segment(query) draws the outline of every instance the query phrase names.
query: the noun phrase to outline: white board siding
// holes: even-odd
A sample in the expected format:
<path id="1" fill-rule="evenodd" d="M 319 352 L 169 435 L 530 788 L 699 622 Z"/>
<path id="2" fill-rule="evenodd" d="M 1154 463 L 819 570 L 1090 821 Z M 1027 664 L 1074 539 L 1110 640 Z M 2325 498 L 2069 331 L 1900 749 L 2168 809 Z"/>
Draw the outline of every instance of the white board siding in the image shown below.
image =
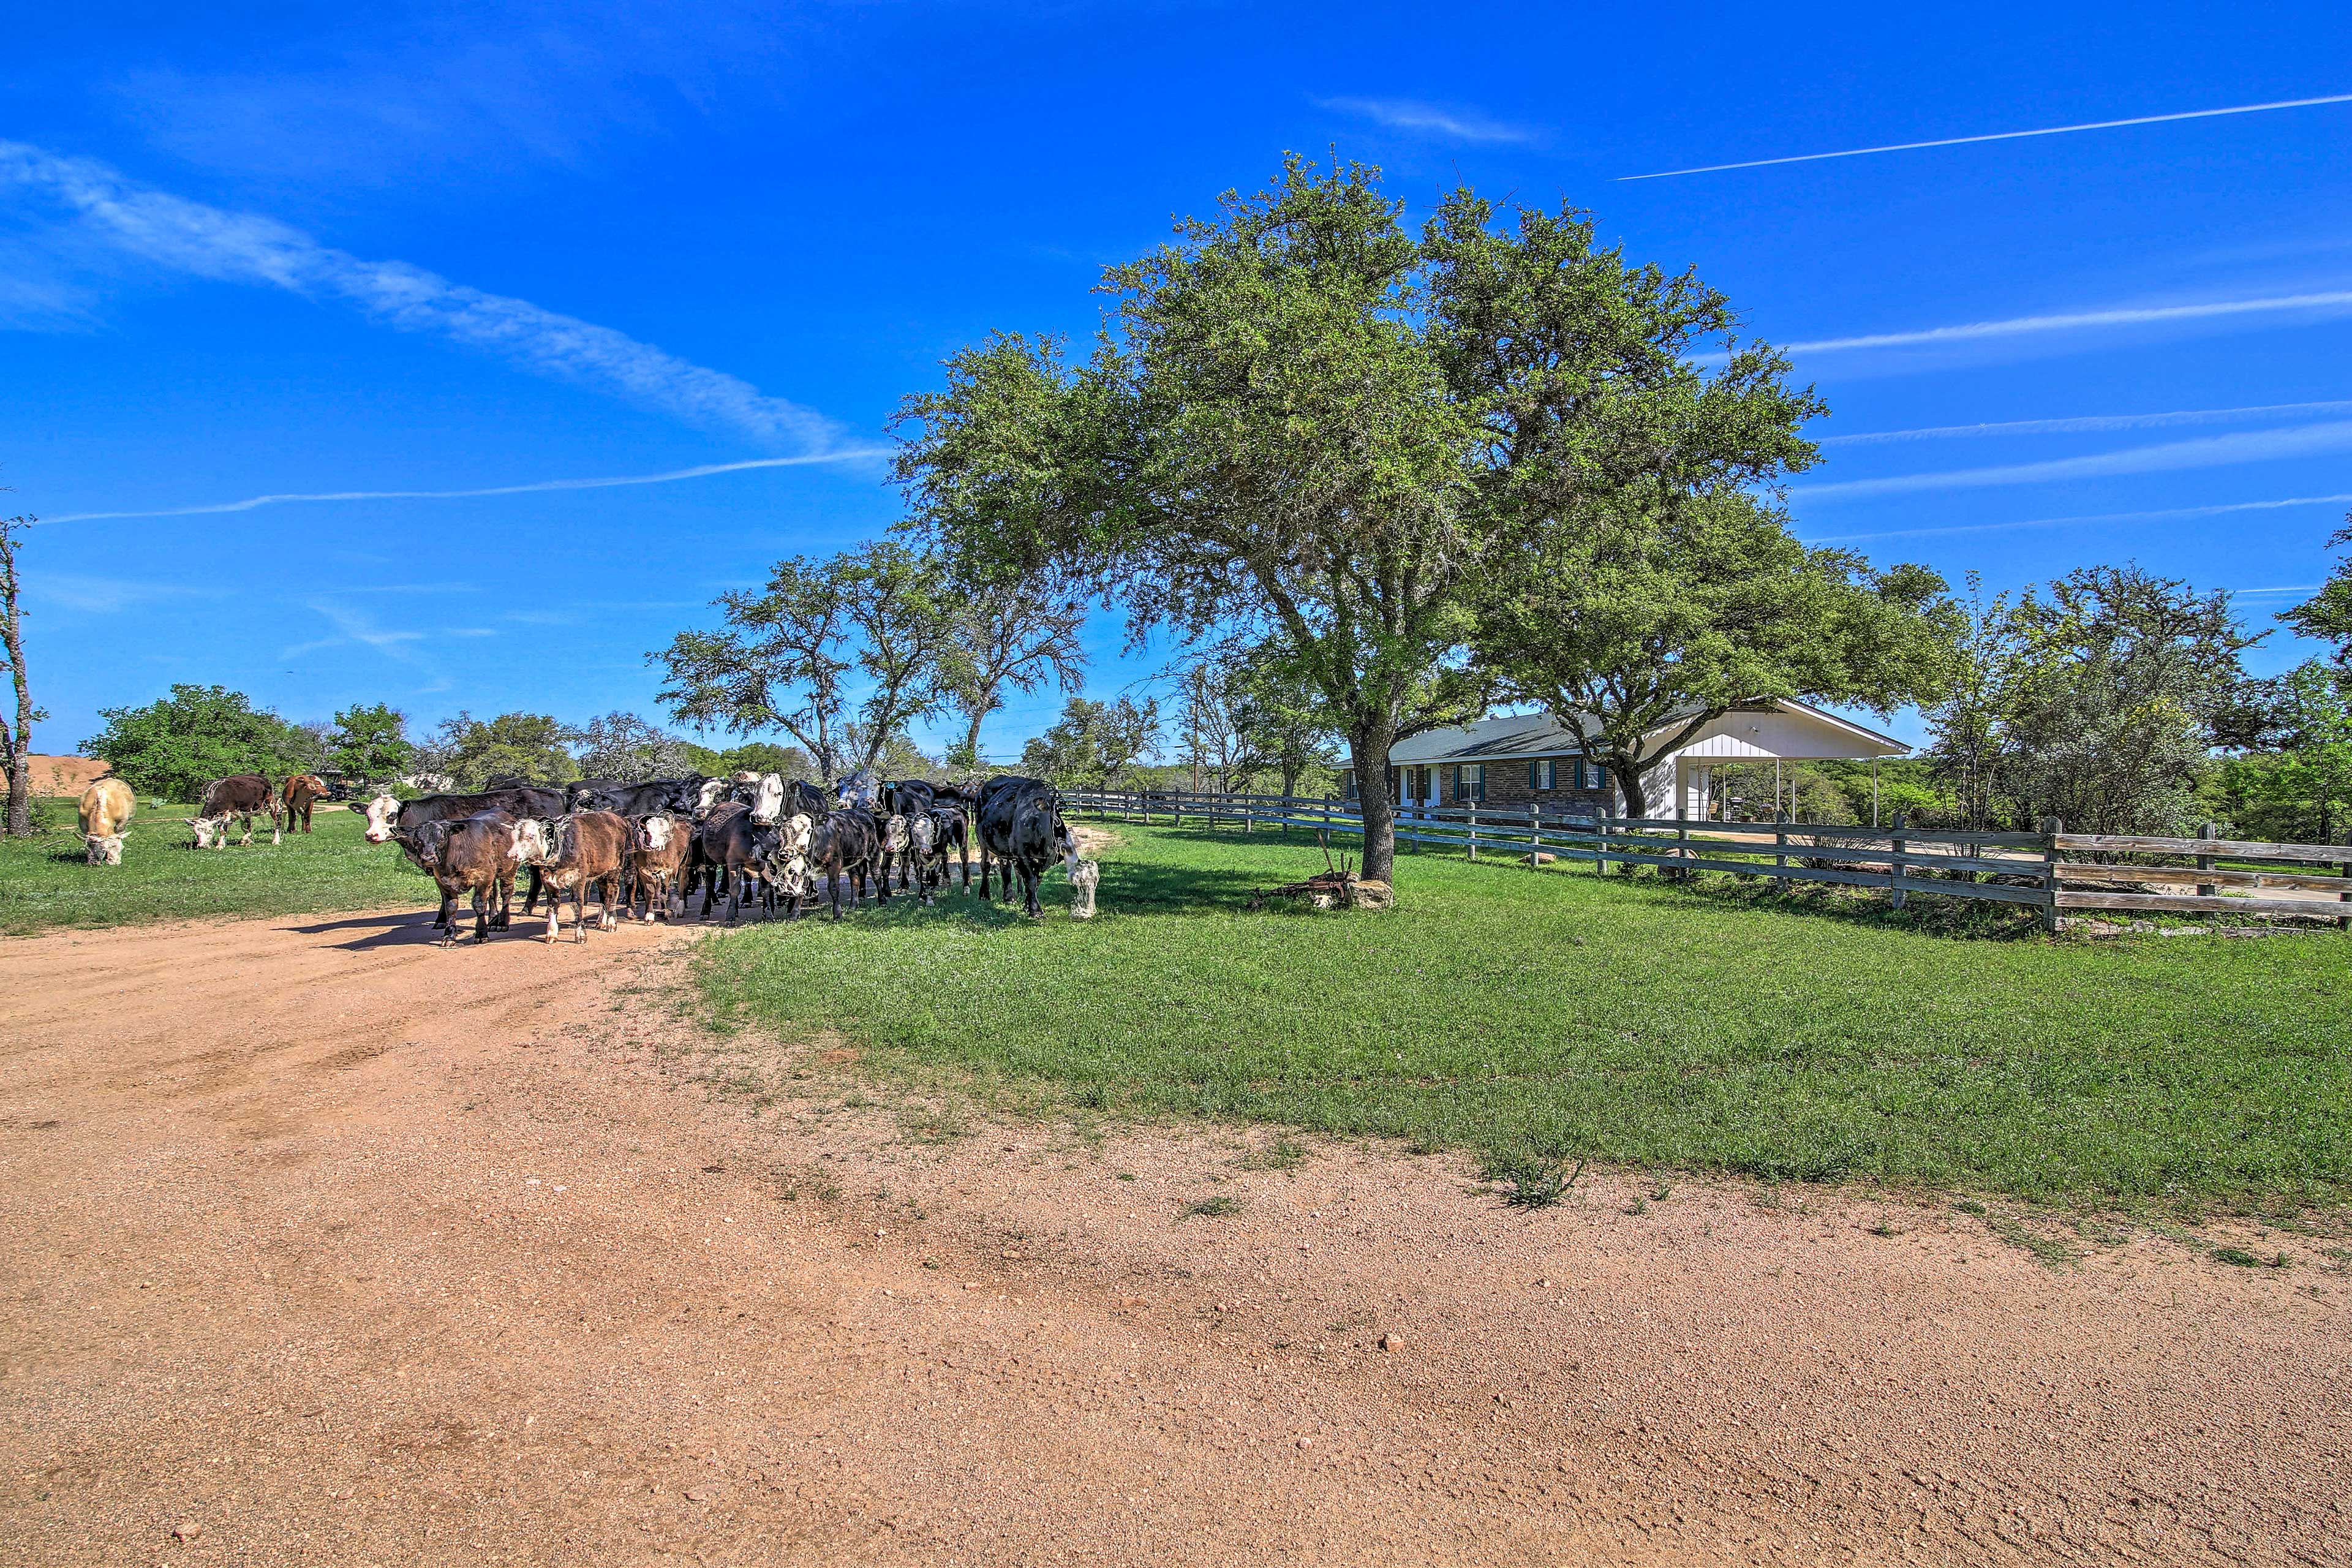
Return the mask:
<path id="1" fill-rule="evenodd" d="M 1880 742 L 1863 733 L 1802 711 L 1780 710 L 1730 713 L 1712 721 L 1675 755 L 1683 758 L 1730 761 L 1802 761 L 1852 759 L 1903 755 L 1908 748 Z"/>

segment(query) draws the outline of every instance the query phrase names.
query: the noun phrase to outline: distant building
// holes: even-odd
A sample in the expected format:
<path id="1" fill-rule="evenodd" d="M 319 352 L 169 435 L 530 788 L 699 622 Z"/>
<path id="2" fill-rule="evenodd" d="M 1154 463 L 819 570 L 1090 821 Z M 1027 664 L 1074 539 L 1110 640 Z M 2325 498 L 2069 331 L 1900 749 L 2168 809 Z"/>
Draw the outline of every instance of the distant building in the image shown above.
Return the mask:
<path id="1" fill-rule="evenodd" d="M 1456 808 L 1473 803 L 1524 812 L 1531 803 L 1565 815 L 1621 815 L 1616 784 L 1601 768 L 1584 763 L 1573 731 L 1549 713 L 1494 717 L 1468 726 L 1427 731 L 1398 743 L 1391 751 L 1391 796 L 1405 809 Z M 1897 740 L 1811 705 L 1792 700 L 1744 705 L 1706 724 L 1685 744 L 1658 760 L 1643 781 L 1654 808 L 1672 816 L 1677 802 L 1692 818 L 1702 816 L 1714 766 L 1843 760 L 1865 761 L 1906 755 L 1911 748 Z M 1351 768 L 1344 785 L 1349 799 L 1357 796 L 1359 784 Z"/>

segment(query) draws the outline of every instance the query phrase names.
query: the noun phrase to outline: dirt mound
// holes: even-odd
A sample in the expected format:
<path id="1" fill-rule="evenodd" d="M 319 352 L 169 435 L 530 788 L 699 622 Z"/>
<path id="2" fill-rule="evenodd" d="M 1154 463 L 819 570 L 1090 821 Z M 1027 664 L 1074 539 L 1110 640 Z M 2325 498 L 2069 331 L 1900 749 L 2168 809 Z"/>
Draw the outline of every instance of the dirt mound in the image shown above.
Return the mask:
<path id="1" fill-rule="evenodd" d="M 654 994 L 694 936 L 641 926 L 547 947 L 525 935 L 442 952 L 417 914 L 373 914 L 52 934 L 7 942 L 0 972 L 1 1500 L 12 1563 L 721 1563 L 2352 1562 L 2352 1320 L 2342 1279 L 2295 1237 L 2294 1268 L 2238 1268 L 2149 1237 L 2054 1271 L 1942 1202 L 1586 1174 L 1559 1206 L 1526 1214 L 1469 1191 L 1459 1162 L 1191 1131 L 1067 1132 L 961 1123 L 951 1108 L 875 1105 L 840 1041 L 723 1054 Z"/>
<path id="2" fill-rule="evenodd" d="M 34 753 L 27 758 L 32 775 L 32 790 L 35 795 L 78 797 L 89 784 L 110 772 L 110 764 L 102 760 L 71 755 L 53 755 Z"/>

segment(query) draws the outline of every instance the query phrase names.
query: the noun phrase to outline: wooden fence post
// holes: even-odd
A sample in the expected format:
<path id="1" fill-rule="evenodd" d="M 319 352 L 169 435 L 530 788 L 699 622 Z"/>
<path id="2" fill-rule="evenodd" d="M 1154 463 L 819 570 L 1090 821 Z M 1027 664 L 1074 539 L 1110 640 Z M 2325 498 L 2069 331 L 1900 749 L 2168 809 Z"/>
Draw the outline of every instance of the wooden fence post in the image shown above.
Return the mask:
<path id="1" fill-rule="evenodd" d="M 2214 822 L 2209 821 L 2202 825 L 2199 836 L 2201 839 L 2211 840 L 2218 838 L 2218 826 Z M 2216 858 L 2209 854 L 2200 854 L 2196 857 L 2197 868 L 2201 870 L 2212 869 Z M 2200 883 L 2197 889 L 2198 896 L 2211 897 L 2218 895 L 2218 885 Z"/>
<path id="2" fill-rule="evenodd" d="M 2040 826 L 2045 836 L 2044 901 L 2041 910 L 2042 926 L 2045 931 L 2055 932 L 2059 928 L 2057 865 L 2059 861 L 2057 839 L 2063 829 L 2063 820 L 2055 816 L 2043 818 Z"/>
<path id="3" fill-rule="evenodd" d="M 2337 867 L 2338 876 L 2352 880 L 2352 862 L 2340 862 Z M 2347 888 L 2337 894 L 2338 903 L 2352 902 L 2352 881 L 2347 881 Z M 2352 916 L 2339 916 L 2337 921 L 2338 930 L 2352 931 Z"/>
<path id="4" fill-rule="evenodd" d="M 1777 893 L 1787 895 L 1790 889 L 1790 881 L 1785 874 L 1788 862 L 1786 851 L 1788 844 L 1787 825 L 1790 819 L 1786 809 L 1775 809 L 1775 826 L 1776 866 L 1781 873 L 1775 879 Z"/>
<path id="5" fill-rule="evenodd" d="M 1904 834 L 1907 815 L 1906 811 L 1898 810 L 1893 817 L 1889 877 L 1891 908 L 1899 910 L 1906 907 L 1906 890 L 1902 885 L 1905 868 L 1905 852 L 1907 841 Z"/>
<path id="6" fill-rule="evenodd" d="M 1539 869 L 1541 851 L 1541 822 L 1540 803 L 1530 799 L 1529 864 L 1531 869 Z"/>
<path id="7" fill-rule="evenodd" d="M 1333 823 L 1332 798 L 1327 794 L 1322 799 L 1324 841 L 1327 845 Z"/>
<path id="8" fill-rule="evenodd" d="M 1606 856 L 1609 843 L 1607 826 L 1608 820 L 1604 813 L 1594 817 L 1595 851 L 1594 861 L 1596 876 L 1605 877 L 1607 867 Z"/>
<path id="9" fill-rule="evenodd" d="M 1475 798 L 1466 803 L 1467 816 L 1467 858 L 1475 863 L 1477 853 L 1477 805 Z"/>
<path id="10" fill-rule="evenodd" d="M 1678 799 L 1676 809 L 1677 828 L 1676 833 L 1677 859 L 1687 860 L 1690 855 L 1687 827 L 1687 802 Z M 1675 881 L 1686 883 L 1692 880 L 1692 874 L 1686 867 L 1677 867 L 1674 872 Z"/>

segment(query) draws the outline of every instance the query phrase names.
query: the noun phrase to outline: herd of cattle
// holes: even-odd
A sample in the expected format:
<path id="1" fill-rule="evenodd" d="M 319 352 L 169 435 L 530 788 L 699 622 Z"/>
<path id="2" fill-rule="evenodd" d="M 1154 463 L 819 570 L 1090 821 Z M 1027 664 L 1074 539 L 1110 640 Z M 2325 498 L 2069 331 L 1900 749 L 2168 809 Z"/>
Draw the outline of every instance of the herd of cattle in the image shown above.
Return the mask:
<path id="1" fill-rule="evenodd" d="M 564 896 L 572 900 L 576 940 L 584 940 L 586 900 L 600 902 L 600 925 L 610 929 L 618 912 L 670 920 L 700 890 L 702 920 L 723 897 L 732 925 L 748 898 L 792 920 L 813 899 L 828 899 L 835 920 L 864 900 L 870 881 L 878 902 L 889 899 L 894 882 L 929 904 L 950 879 L 951 861 L 968 892 L 976 848 L 982 900 L 997 876 L 999 897 L 1009 897 L 1017 873 L 1025 913 L 1040 917 L 1039 882 L 1057 860 L 1071 878 L 1074 918 L 1092 918 L 1100 866 L 1080 857 L 1053 787 L 1041 780 L 1004 775 L 952 786 L 853 774 L 831 793 L 769 773 L 687 777 L 641 782 L 581 780 L 562 788 L 518 785 L 400 800 L 384 792 L 360 806 L 369 844 L 394 844 L 438 885 L 442 902 L 435 926 L 457 942 L 460 900 L 471 906 L 477 942 L 509 924 L 515 877 L 527 872 L 526 915 L 548 899 L 546 941 L 556 940 Z M 250 845 L 257 816 L 268 820 L 274 844 L 285 830 L 310 831 L 311 806 L 330 791 L 315 775 L 297 775 L 276 786 L 257 773 L 214 781 L 189 825 L 198 848 L 225 848 L 234 822 Z M 136 802 L 120 780 L 95 783 L 81 799 L 82 826 L 91 864 L 120 864 L 121 830 Z"/>

